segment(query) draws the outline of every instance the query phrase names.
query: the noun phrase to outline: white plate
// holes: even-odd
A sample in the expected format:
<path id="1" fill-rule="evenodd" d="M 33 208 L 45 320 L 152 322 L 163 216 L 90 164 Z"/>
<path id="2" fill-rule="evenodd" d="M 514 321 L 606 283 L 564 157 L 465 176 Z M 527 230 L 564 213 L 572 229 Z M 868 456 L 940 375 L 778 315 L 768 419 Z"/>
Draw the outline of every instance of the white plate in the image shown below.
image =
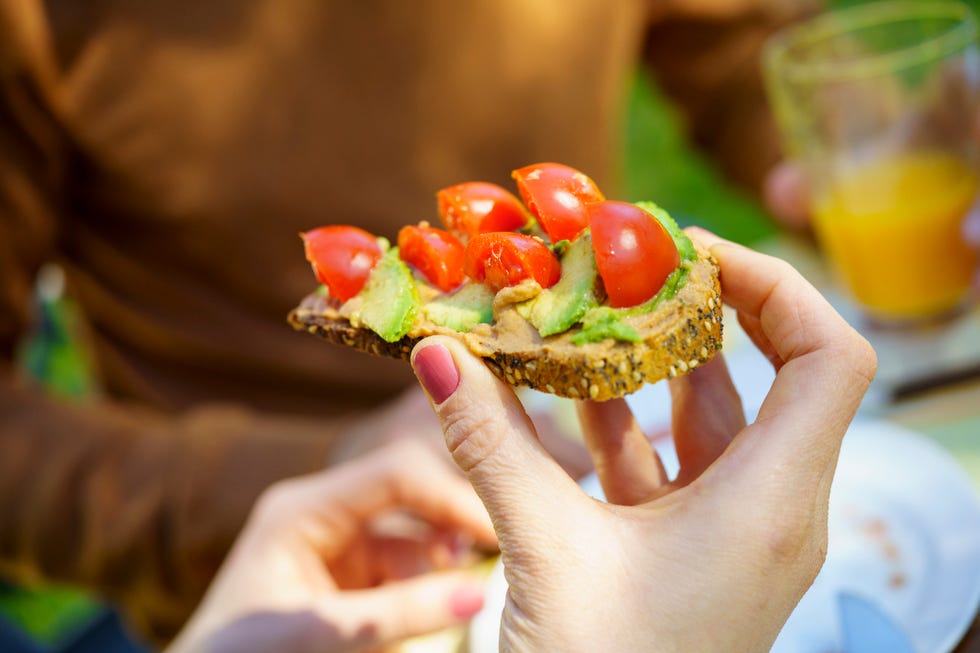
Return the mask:
<path id="1" fill-rule="evenodd" d="M 946 451 L 929 439 L 885 422 L 856 422 L 846 435 L 831 495 L 828 556 L 824 568 L 783 629 L 772 650 L 776 653 L 818 653 L 841 649 L 836 595 L 844 589 L 871 600 L 905 631 L 918 653 L 947 653 L 954 648 L 975 618 L 980 600 L 980 504 L 968 476 Z"/>
<path id="2" fill-rule="evenodd" d="M 944 449 L 922 436 L 881 421 L 855 421 L 845 438 L 831 496 L 827 563 L 789 620 L 772 649 L 773 653 L 823 653 L 841 650 L 836 595 L 845 589 L 871 600 L 906 632 L 919 653 L 947 653 L 953 649 L 971 624 L 980 605 L 980 504 L 967 475 Z M 485 609 L 471 622 L 470 653 L 496 653 L 499 621 L 507 589 L 500 563 L 491 572 Z M 657 444 L 669 473 L 676 469 L 676 458 L 668 441 Z M 601 491 L 594 476 L 583 479 L 582 488 L 601 499 Z"/>

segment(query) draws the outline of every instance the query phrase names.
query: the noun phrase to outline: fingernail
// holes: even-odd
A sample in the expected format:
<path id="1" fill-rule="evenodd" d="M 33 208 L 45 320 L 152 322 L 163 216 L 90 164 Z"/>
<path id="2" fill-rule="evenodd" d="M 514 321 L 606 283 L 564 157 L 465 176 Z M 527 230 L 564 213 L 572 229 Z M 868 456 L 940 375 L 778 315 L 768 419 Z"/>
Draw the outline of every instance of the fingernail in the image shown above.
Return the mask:
<path id="1" fill-rule="evenodd" d="M 416 375 L 424 388 L 436 404 L 440 404 L 451 396 L 459 385 L 459 372 L 449 351 L 443 345 L 431 344 L 417 351 L 414 357 L 413 364 Z"/>
<path id="2" fill-rule="evenodd" d="M 454 591 L 450 598 L 450 610 L 455 617 L 460 620 L 468 620 L 477 614 L 483 608 L 485 599 L 483 587 L 474 585 L 467 585 L 459 588 Z"/>

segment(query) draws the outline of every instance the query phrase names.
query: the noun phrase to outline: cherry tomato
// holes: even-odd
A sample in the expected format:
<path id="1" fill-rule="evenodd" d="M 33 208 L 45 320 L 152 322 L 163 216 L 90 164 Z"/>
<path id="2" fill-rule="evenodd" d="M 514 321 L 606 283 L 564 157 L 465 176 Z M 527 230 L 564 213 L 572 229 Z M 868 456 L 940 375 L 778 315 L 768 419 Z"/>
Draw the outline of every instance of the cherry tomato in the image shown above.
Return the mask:
<path id="1" fill-rule="evenodd" d="M 639 304 L 651 298 L 659 291 L 667 277 L 680 263 L 678 251 L 669 233 L 652 214 L 630 203 L 615 201 L 606 201 L 588 205 L 587 210 L 599 275 L 603 280 L 611 307 L 627 307 Z"/>
<path id="2" fill-rule="evenodd" d="M 358 293 L 363 287 L 376 264 L 383 254 L 380 246 L 373 235 L 358 227 L 342 225 L 335 225 L 317 228 L 300 235 L 304 239 L 306 259 L 311 263 L 316 278 L 327 287 L 331 297 L 346 301 Z"/>
<path id="3" fill-rule="evenodd" d="M 495 292 L 505 287 L 515 285 L 528 278 L 535 279 L 544 289 L 554 285 L 559 279 L 561 270 L 559 261 L 549 248 L 539 240 L 526 235 L 512 232 L 494 232 L 476 235 L 466 246 L 464 261 L 464 271 L 473 281 L 482 282 Z"/>
<path id="4" fill-rule="evenodd" d="M 586 205 L 605 199 L 596 184 L 585 174 L 565 165 L 553 163 L 541 163 L 521 168 L 512 172 L 521 197 L 531 212 L 537 219 L 553 243 L 563 240 L 573 240 L 588 224 L 585 209 Z"/>
<path id="5" fill-rule="evenodd" d="M 459 286 L 464 281 L 463 266 L 464 247 L 456 237 L 444 230 L 421 225 L 416 227 L 411 225 L 402 228 L 399 232 L 397 240 L 400 258 L 406 263 L 418 269 L 430 283 L 447 292 Z"/>
<path id="6" fill-rule="evenodd" d="M 443 224 L 451 231 L 463 238 L 470 238 L 480 233 L 499 231 L 515 231 L 525 226 L 529 218 L 529 214 L 518 198 L 503 188 L 495 184 L 482 182 L 466 182 L 437 191 L 438 212 Z"/>

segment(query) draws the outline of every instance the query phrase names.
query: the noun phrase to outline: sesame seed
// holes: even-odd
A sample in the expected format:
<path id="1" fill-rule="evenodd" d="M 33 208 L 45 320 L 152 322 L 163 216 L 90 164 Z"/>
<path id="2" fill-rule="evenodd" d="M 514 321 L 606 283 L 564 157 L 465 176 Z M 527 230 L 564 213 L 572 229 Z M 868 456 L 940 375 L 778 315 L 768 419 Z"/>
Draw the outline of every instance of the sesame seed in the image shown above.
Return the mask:
<path id="1" fill-rule="evenodd" d="M 598 396 L 599 392 L 599 388 L 596 384 L 592 384 L 589 388 L 589 394 L 592 399 L 594 399 Z"/>
<path id="2" fill-rule="evenodd" d="M 673 378 L 677 376 L 677 370 L 675 366 L 671 365 L 668 370 L 668 374 L 670 378 Z"/>
<path id="3" fill-rule="evenodd" d="M 520 370 L 519 369 L 515 369 L 513 373 L 514 378 L 517 380 L 521 380 L 522 376 L 522 374 Z"/>
<path id="4" fill-rule="evenodd" d="M 596 359 L 592 364 L 592 366 L 596 369 L 600 369 L 604 367 L 606 363 L 604 359 Z"/>
<path id="5" fill-rule="evenodd" d="M 580 393 L 577 387 L 572 386 L 567 393 L 571 396 L 576 398 L 580 396 Z"/>
<path id="6" fill-rule="evenodd" d="M 701 358 L 707 358 L 708 356 L 708 352 L 706 347 L 701 347 L 700 351 L 699 353 Z"/>
<path id="7" fill-rule="evenodd" d="M 629 366 L 627 361 L 623 361 L 618 365 L 617 369 L 619 373 L 623 375 L 627 374 L 629 370 Z"/>
<path id="8" fill-rule="evenodd" d="M 634 371 L 632 377 L 633 375 L 633 379 L 637 382 L 639 382 L 642 380 L 642 376 L 640 372 L 638 371 Z"/>
<path id="9" fill-rule="evenodd" d="M 708 302 L 708 308 L 713 310 L 715 305 L 714 298 L 709 297 Z"/>
<path id="10" fill-rule="evenodd" d="M 587 388 L 589 384 L 587 379 L 586 378 L 582 378 L 584 379 L 581 379 L 581 384 L 583 388 Z"/>
<path id="11" fill-rule="evenodd" d="M 532 362 L 528 362 L 527 364 L 526 362 L 526 369 L 532 371 L 536 370 L 536 363 Z"/>
<path id="12" fill-rule="evenodd" d="M 699 363 L 700 362 L 696 359 L 691 359 L 688 364 L 691 369 L 693 369 L 697 367 Z"/>
<path id="13" fill-rule="evenodd" d="M 547 392 L 553 394 L 555 393 L 555 388 L 550 384 L 545 385 Z"/>
<path id="14" fill-rule="evenodd" d="M 688 371 L 688 364 L 684 361 L 682 360 L 678 362 L 677 366 L 681 373 L 684 373 Z"/>

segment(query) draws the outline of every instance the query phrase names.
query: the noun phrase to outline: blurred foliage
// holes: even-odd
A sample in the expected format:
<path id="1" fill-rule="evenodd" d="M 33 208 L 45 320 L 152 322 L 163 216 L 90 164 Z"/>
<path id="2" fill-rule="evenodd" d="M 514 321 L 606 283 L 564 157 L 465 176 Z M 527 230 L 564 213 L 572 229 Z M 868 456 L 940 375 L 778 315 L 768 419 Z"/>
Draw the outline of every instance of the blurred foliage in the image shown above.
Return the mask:
<path id="1" fill-rule="evenodd" d="M 691 148 L 681 128 L 681 119 L 669 102 L 644 74 L 636 74 L 631 87 L 628 106 L 625 168 L 627 197 L 632 201 L 651 200 L 666 208 L 682 226 L 696 224 L 737 242 L 750 244 L 773 234 L 777 228 L 757 202 L 746 193 L 728 184 L 705 157 Z"/>
<path id="2" fill-rule="evenodd" d="M 18 350 L 18 364 L 22 370 L 45 386 L 51 394 L 76 400 L 83 400 L 95 393 L 96 385 L 86 350 L 80 346 L 81 317 L 76 306 L 71 300 L 60 296 L 60 284 L 57 292 L 44 291 L 42 282 L 36 295 L 35 306 L 35 328 Z M 0 615 L 19 627 L 40 645 L 54 649 L 71 638 L 84 626 L 104 610 L 103 606 L 85 594 L 71 588 L 52 586 L 29 588 L 0 585 Z M 41 274 L 61 276 L 54 268 L 46 267 Z"/>
<path id="3" fill-rule="evenodd" d="M 35 305 L 36 325 L 34 333 L 21 346 L 18 353 L 18 365 L 33 378 L 44 384 L 48 391 L 59 396 L 83 399 L 92 395 L 96 386 L 92 371 L 85 349 L 78 346 L 81 330 L 81 317 L 77 307 L 69 298 L 40 297 Z"/>
<path id="4" fill-rule="evenodd" d="M 19 627 L 40 645 L 51 648 L 55 648 L 73 637 L 81 627 L 88 623 L 104 610 L 103 606 L 73 588 L 47 587 L 35 589 L 25 589 L 13 587 L 2 587 L 0 591 L 0 615 Z"/>
<path id="5" fill-rule="evenodd" d="M 881 0 L 829 0 L 828 6 L 834 9 L 846 8 L 852 6 L 863 4 L 867 4 L 871 2 L 879 1 Z M 959 0 L 964 4 L 970 7 L 975 12 L 980 13 L 980 0 Z"/>

